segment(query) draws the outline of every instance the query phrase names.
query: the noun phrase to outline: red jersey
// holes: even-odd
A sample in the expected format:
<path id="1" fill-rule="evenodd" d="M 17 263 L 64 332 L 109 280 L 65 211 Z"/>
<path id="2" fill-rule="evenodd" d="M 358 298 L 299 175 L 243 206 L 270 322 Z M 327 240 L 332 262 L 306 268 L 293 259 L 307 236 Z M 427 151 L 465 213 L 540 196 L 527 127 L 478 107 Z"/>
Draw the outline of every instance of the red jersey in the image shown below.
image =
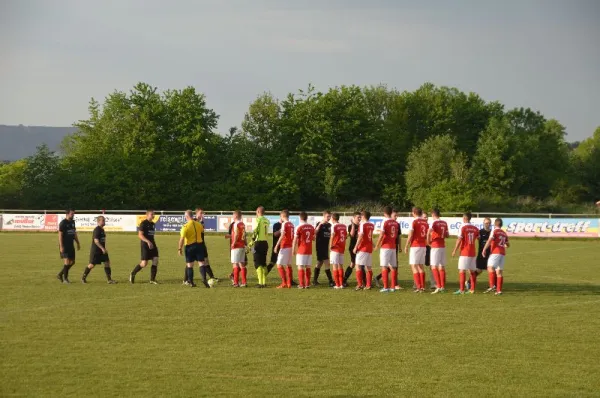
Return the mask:
<path id="1" fill-rule="evenodd" d="M 288 221 L 282 223 L 281 232 L 283 235 L 280 246 L 281 249 L 290 248 L 292 247 L 293 243 L 294 230 L 294 226 L 292 222 Z"/>
<path id="2" fill-rule="evenodd" d="M 346 240 L 348 232 L 345 225 L 340 223 L 333 224 L 332 233 L 332 238 L 331 251 L 338 253 L 344 253 L 346 245 Z"/>
<path id="3" fill-rule="evenodd" d="M 381 247 L 385 249 L 396 249 L 396 245 L 398 233 L 398 223 L 392 219 L 388 219 L 384 221 L 382 228 L 383 240 Z"/>
<path id="4" fill-rule="evenodd" d="M 359 226 L 359 235 L 363 235 L 361 240 L 360 245 L 357 249 L 357 252 L 361 252 L 372 253 L 373 249 L 373 244 L 372 240 L 373 232 L 375 227 L 373 223 L 368 221 L 364 222 L 361 222 Z"/>
<path id="5" fill-rule="evenodd" d="M 500 228 L 495 228 L 490 238 L 491 240 L 491 254 L 497 254 L 506 255 L 506 244 L 508 241 L 508 236 L 505 231 Z"/>
<path id="6" fill-rule="evenodd" d="M 246 228 L 244 223 L 241 221 L 237 221 L 234 225 L 232 230 L 231 239 L 231 248 L 235 249 L 244 248 L 246 244 L 245 241 L 245 232 Z M 234 233 L 235 235 L 235 241 L 234 238 Z"/>
<path id="7" fill-rule="evenodd" d="M 461 239 L 461 250 L 460 255 L 466 257 L 476 257 L 476 248 L 475 242 L 479 237 L 479 229 L 475 226 L 469 223 L 463 225 L 460 230 L 459 239 Z"/>
<path id="8" fill-rule="evenodd" d="M 435 220 L 431 227 L 432 231 L 431 236 L 431 248 L 445 248 L 445 240 L 449 235 L 447 222 L 440 220 Z"/>
<path id="9" fill-rule="evenodd" d="M 411 228 L 411 231 L 413 231 L 411 243 L 411 247 L 427 247 L 427 234 L 429 227 L 429 225 L 427 221 L 421 218 L 418 218 L 413 221 Z"/>
<path id="10" fill-rule="evenodd" d="M 298 244 L 298 254 L 305 255 L 312 255 L 312 245 L 314 238 L 315 233 L 315 229 L 311 224 L 305 223 L 299 226 L 296 230 L 296 237 Z"/>

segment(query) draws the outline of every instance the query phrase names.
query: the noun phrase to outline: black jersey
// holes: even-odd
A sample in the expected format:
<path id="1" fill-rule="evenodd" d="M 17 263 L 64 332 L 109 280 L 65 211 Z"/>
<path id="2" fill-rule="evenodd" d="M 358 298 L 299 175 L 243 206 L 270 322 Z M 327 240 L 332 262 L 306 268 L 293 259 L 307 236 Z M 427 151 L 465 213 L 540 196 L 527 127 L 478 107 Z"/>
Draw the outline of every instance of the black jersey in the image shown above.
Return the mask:
<path id="1" fill-rule="evenodd" d="M 356 245 L 358 238 L 358 236 L 359 224 L 357 224 L 351 223 L 348 227 L 349 248 L 349 250 L 351 253 L 354 249 Z M 355 234 L 353 237 L 351 234 L 352 226 L 354 225 L 355 227 Z"/>
<path id="2" fill-rule="evenodd" d="M 101 254 L 102 250 L 96 245 L 95 240 L 96 239 L 98 239 L 101 245 L 106 249 L 106 236 L 105 232 L 103 228 L 99 226 L 98 226 L 94 229 L 93 234 L 91 248 L 90 252 L 92 253 Z"/>
<path id="3" fill-rule="evenodd" d="M 329 245 L 331 234 L 331 223 L 327 222 L 326 223 L 318 222 L 315 227 L 319 229 L 316 235 L 316 247 L 329 247 Z"/>
<path id="4" fill-rule="evenodd" d="M 484 228 L 483 228 L 479 230 L 479 242 L 478 253 L 478 257 L 482 257 L 482 251 L 490 237 L 491 231 L 490 229 L 489 231 Z M 489 255 L 489 247 L 485 254 Z"/>
<path id="5" fill-rule="evenodd" d="M 62 238 L 61 243 L 64 248 L 69 248 L 74 247 L 74 241 L 76 233 L 76 227 L 74 219 L 70 220 L 64 219 L 59 223 L 59 231 L 62 232 Z"/>
<path id="6" fill-rule="evenodd" d="M 144 237 L 148 240 L 154 244 L 155 242 L 155 223 L 146 219 L 140 223 L 139 228 L 138 226 L 138 231 L 141 231 Z M 142 242 L 141 241 L 142 245 L 143 245 L 147 244 L 143 241 Z"/>
<path id="7" fill-rule="evenodd" d="M 281 230 L 282 226 L 281 222 L 277 221 L 279 222 L 274 223 L 273 226 L 273 243 L 272 247 L 274 248 L 277 244 L 280 237 L 281 236 L 275 236 L 275 232 L 277 232 Z"/>

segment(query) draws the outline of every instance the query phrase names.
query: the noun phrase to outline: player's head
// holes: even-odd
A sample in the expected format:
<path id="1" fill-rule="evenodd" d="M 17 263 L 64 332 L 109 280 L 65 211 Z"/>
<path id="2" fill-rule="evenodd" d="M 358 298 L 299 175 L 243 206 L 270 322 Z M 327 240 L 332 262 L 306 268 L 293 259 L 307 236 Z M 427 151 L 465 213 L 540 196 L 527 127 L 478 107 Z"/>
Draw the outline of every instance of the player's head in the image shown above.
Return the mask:
<path id="1" fill-rule="evenodd" d="M 428 213 L 424 211 L 423 212 L 421 217 L 425 220 L 427 221 L 428 219 Z"/>
<path id="2" fill-rule="evenodd" d="M 185 213 L 185 217 L 187 221 L 193 220 L 193 211 L 191 210 L 186 210 Z"/>
<path id="3" fill-rule="evenodd" d="M 146 219 L 150 221 L 152 221 L 154 217 L 154 210 L 152 209 L 148 209 L 146 212 Z"/>
<path id="4" fill-rule="evenodd" d="M 472 217 L 472 216 L 471 212 L 467 211 L 468 212 L 463 213 L 463 221 L 467 223 L 469 223 Z"/>
<path id="5" fill-rule="evenodd" d="M 200 220 L 203 218 L 203 209 L 199 207 L 196 207 L 195 212 L 196 217 L 199 221 Z"/>
<path id="6" fill-rule="evenodd" d="M 371 214 L 370 212 L 365 210 L 361 212 L 361 219 L 365 221 L 369 221 L 370 220 Z"/>
<path id="7" fill-rule="evenodd" d="M 390 206 L 386 206 L 383 208 L 383 212 L 384 216 L 389 217 L 387 218 L 391 217 L 392 212 L 392 208 Z"/>
<path id="8" fill-rule="evenodd" d="M 299 217 L 301 221 L 306 222 L 308 218 L 308 214 L 306 212 L 302 211 L 301 211 L 299 215 Z"/>
<path id="9" fill-rule="evenodd" d="M 483 223 L 483 225 L 486 230 L 490 230 L 491 224 L 491 219 L 489 217 L 485 217 Z"/>
<path id="10" fill-rule="evenodd" d="M 259 217 L 264 215 L 264 212 L 265 210 L 263 206 L 259 206 L 256 210 L 256 215 L 259 216 Z"/>
<path id="11" fill-rule="evenodd" d="M 332 220 L 337 223 L 338 222 L 339 222 L 340 217 L 339 213 L 333 213 L 332 216 Z"/>
<path id="12" fill-rule="evenodd" d="M 421 208 L 417 207 L 413 207 L 412 209 L 412 213 L 413 217 L 418 218 L 422 216 L 423 212 Z"/>
<path id="13" fill-rule="evenodd" d="M 74 218 L 74 213 L 75 213 L 74 209 L 69 208 L 65 210 L 65 213 L 66 219 L 71 220 Z"/>
<path id="14" fill-rule="evenodd" d="M 240 221 L 242 218 L 242 214 L 241 210 L 235 210 L 234 213 L 234 218 L 238 221 Z"/>
<path id="15" fill-rule="evenodd" d="M 280 212 L 281 219 L 287 221 L 289 218 L 289 210 L 287 209 L 285 209 Z"/>
<path id="16" fill-rule="evenodd" d="M 329 222 L 331 218 L 331 212 L 327 210 L 326 209 L 323 213 L 323 219 L 325 222 Z"/>
<path id="17" fill-rule="evenodd" d="M 353 223 L 357 224 L 360 223 L 361 219 L 361 213 L 359 212 L 354 212 L 353 215 Z"/>
<path id="18" fill-rule="evenodd" d="M 105 225 L 105 217 L 103 216 L 98 216 L 97 219 L 97 225 L 101 227 L 104 227 Z"/>
<path id="19" fill-rule="evenodd" d="M 494 222 L 494 226 L 498 228 L 501 228 L 503 225 L 503 220 L 500 218 L 496 218 Z"/>
<path id="20" fill-rule="evenodd" d="M 431 213 L 434 219 L 436 219 L 440 218 L 441 214 L 440 215 L 440 210 L 436 208 L 432 209 Z"/>
<path id="21" fill-rule="evenodd" d="M 397 219 L 398 214 L 398 210 L 395 208 L 393 208 L 391 214 L 391 218 L 395 220 Z"/>

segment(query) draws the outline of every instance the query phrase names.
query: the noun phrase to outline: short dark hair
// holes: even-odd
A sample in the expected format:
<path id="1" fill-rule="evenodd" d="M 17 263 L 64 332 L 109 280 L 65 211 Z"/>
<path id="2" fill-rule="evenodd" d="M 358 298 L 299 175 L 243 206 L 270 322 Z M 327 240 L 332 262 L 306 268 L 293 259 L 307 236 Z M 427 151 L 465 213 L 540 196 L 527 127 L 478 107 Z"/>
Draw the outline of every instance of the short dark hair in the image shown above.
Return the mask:
<path id="1" fill-rule="evenodd" d="M 308 216 L 308 215 L 305 211 L 301 211 L 299 214 L 299 216 L 300 220 L 305 221 L 307 220 Z"/>
<path id="2" fill-rule="evenodd" d="M 398 213 L 399 212 L 397 208 L 393 208 L 392 211 L 392 213 Z"/>
<path id="3" fill-rule="evenodd" d="M 98 216 L 97 218 L 97 222 L 101 220 L 101 218 L 104 222 L 105 221 L 105 217 L 101 215 L 102 216 Z"/>
<path id="4" fill-rule="evenodd" d="M 391 215 L 392 211 L 392 207 L 389 206 L 385 206 L 383 209 L 383 213 L 386 215 Z"/>
<path id="5" fill-rule="evenodd" d="M 436 217 L 440 217 L 441 215 L 440 210 L 436 208 L 435 208 L 431 210 L 432 215 Z"/>
<path id="6" fill-rule="evenodd" d="M 200 207 L 196 207 L 195 210 L 196 212 L 201 211 L 202 211 L 204 210 Z"/>
<path id="7" fill-rule="evenodd" d="M 323 213 L 323 215 L 327 214 L 331 214 L 332 213 L 328 210 L 324 210 Z"/>
<path id="8" fill-rule="evenodd" d="M 154 209 L 150 209 L 152 208 L 146 210 L 146 214 L 151 213 L 149 212 L 154 212 Z"/>
<path id="9" fill-rule="evenodd" d="M 75 211 L 75 210 L 71 208 L 67 208 L 65 211 L 65 214 L 68 214 Z"/>
<path id="10" fill-rule="evenodd" d="M 418 216 L 422 216 L 423 212 L 421 208 L 419 207 L 413 207 L 412 209 L 412 213 L 417 215 Z"/>
<path id="11" fill-rule="evenodd" d="M 502 227 L 503 225 L 503 220 L 500 218 L 496 218 L 494 224 L 497 227 Z"/>
<path id="12" fill-rule="evenodd" d="M 361 212 L 361 217 L 365 218 L 368 222 L 369 218 L 370 220 L 371 214 L 370 212 L 365 210 Z"/>
<path id="13" fill-rule="evenodd" d="M 470 211 L 468 211 L 464 213 L 463 216 L 467 218 L 470 221 L 472 217 L 472 215 Z"/>
<path id="14" fill-rule="evenodd" d="M 332 215 L 332 219 L 335 221 L 339 221 L 340 216 L 339 213 L 333 213 Z"/>
<path id="15" fill-rule="evenodd" d="M 280 213 L 284 214 L 287 217 L 289 217 L 289 210 L 287 209 L 283 209 Z"/>
<path id="16" fill-rule="evenodd" d="M 353 213 L 353 216 L 359 216 L 362 214 L 360 212 L 356 211 Z"/>

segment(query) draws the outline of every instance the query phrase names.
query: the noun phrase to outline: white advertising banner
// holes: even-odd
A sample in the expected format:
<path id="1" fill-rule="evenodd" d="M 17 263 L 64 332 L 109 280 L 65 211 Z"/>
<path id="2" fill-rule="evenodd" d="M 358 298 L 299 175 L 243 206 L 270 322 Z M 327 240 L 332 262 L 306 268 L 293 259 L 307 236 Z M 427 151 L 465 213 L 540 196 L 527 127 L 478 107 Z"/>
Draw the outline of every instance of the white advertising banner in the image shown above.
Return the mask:
<path id="1" fill-rule="evenodd" d="M 56 214 L 11 214 L 5 213 L 2 217 L 2 229 L 8 231 L 57 231 L 58 227 L 58 218 Z"/>
<path id="2" fill-rule="evenodd" d="M 91 231 L 97 226 L 97 217 L 101 215 L 105 217 L 106 224 L 104 228 L 107 231 L 112 231 L 133 232 L 137 231 L 137 219 L 136 215 L 123 215 L 101 214 L 78 214 L 76 213 L 74 218 L 77 230 L 82 232 Z M 63 220 L 65 216 L 60 214 L 59 218 L 59 222 Z"/>

